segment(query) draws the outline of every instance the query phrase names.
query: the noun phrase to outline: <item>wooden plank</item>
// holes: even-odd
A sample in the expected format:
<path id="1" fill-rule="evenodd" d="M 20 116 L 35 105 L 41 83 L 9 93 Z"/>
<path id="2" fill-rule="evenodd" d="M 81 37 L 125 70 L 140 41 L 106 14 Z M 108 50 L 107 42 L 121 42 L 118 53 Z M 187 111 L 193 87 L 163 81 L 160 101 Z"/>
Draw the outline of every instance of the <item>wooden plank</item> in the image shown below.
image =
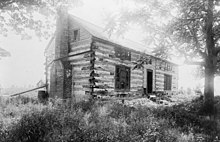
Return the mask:
<path id="1" fill-rule="evenodd" d="M 74 56 L 68 57 L 68 60 L 71 60 L 69 61 L 78 59 L 89 58 L 91 54 L 91 53 L 85 53 L 87 54 L 82 54 Z M 75 53 L 70 52 L 69 55 L 74 55 Z"/>
<path id="2" fill-rule="evenodd" d="M 74 66 L 81 65 L 85 65 L 90 64 L 90 60 L 89 60 L 85 58 L 83 59 L 82 59 L 76 62 L 70 62 L 71 65 L 76 65 Z"/>
<path id="3" fill-rule="evenodd" d="M 109 55 L 115 55 L 113 53 L 106 51 L 101 50 L 99 49 L 95 49 L 95 51 L 96 55 L 100 55 L 105 57 L 109 57 Z"/>
<path id="4" fill-rule="evenodd" d="M 103 83 L 112 82 L 114 81 L 114 79 L 109 77 L 110 78 L 105 77 L 107 78 L 99 77 L 95 77 L 95 80 L 96 78 L 99 82 Z"/>
<path id="5" fill-rule="evenodd" d="M 114 72 L 112 72 L 108 70 L 94 70 L 95 72 L 96 73 L 100 75 L 111 75 L 111 73 L 114 77 Z"/>
<path id="6" fill-rule="evenodd" d="M 114 55 L 115 54 L 115 50 L 114 49 L 106 48 L 102 46 L 98 46 L 98 49 L 102 51 L 107 52 L 110 54 Z"/>
<path id="7" fill-rule="evenodd" d="M 81 82 L 77 82 L 73 81 L 73 85 L 74 84 L 73 86 L 77 85 L 90 85 L 90 82 L 88 81 Z"/>
<path id="8" fill-rule="evenodd" d="M 92 89 L 88 88 L 84 88 L 86 87 L 82 88 L 75 88 L 74 86 L 73 90 L 74 92 L 77 91 L 90 91 Z"/>
<path id="9" fill-rule="evenodd" d="M 144 81 L 138 80 L 134 81 L 129 82 L 133 85 L 134 84 L 141 84 L 142 86 L 143 82 Z"/>
<path id="10" fill-rule="evenodd" d="M 89 61 L 93 59 L 93 57 L 87 57 L 85 58 L 78 58 L 73 60 L 69 60 L 69 61 L 74 63 L 75 62 L 85 61 Z"/>
<path id="11" fill-rule="evenodd" d="M 86 83 L 84 84 L 88 83 L 90 78 L 88 77 L 84 77 L 86 78 L 76 78 L 78 79 L 74 78 L 73 79 L 73 84 L 78 83 Z"/>
<path id="12" fill-rule="evenodd" d="M 114 82 L 105 82 L 104 84 L 102 83 L 97 82 L 96 85 L 101 85 L 114 86 Z"/>
<path id="13" fill-rule="evenodd" d="M 84 45 L 80 45 L 75 47 L 71 47 L 71 51 L 69 52 L 76 53 L 74 54 L 78 53 L 90 50 L 90 44 L 86 44 Z"/>
<path id="14" fill-rule="evenodd" d="M 83 61 L 81 62 L 75 62 L 77 63 L 73 62 L 70 62 L 71 65 L 73 65 L 73 67 L 83 67 L 87 66 L 87 67 L 91 65 L 90 61 Z"/>
<path id="15" fill-rule="evenodd" d="M 80 80 L 88 80 L 88 82 L 91 77 L 89 76 L 84 76 L 82 77 L 80 76 L 75 76 L 77 77 L 73 77 L 74 82 Z"/>
<path id="16" fill-rule="evenodd" d="M 99 42 L 95 42 L 96 47 L 97 46 L 100 46 L 107 49 L 114 50 L 115 47 L 110 45 Z"/>
<path id="17" fill-rule="evenodd" d="M 76 42 L 72 41 L 70 43 L 71 48 L 75 46 L 79 46 L 89 44 L 91 44 L 91 39 L 79 39 L 81 40 Z"/>
<path id="18" fill-rule="evenodd" d="M 106 70 L 108 70 L 112 72 L 113 71 L 115 71 L 115 65 L 109 64 L 104 64 L 103 62 L 97 61 L 95 63 L 95 67 L 99 68 L 97 67 L 104 68 Z"/>
<path id="19" fill-rule="evenodd" d="M 74 73 L 73 76 L 73 78 L 76 78 L 74 79 L 79 78 L 86 77 L 90 77 L 90 74 L 82 73 Z"/>
<path id="20" fill-rule="evenodd" d="M 100 77 L 94 77 L 97 79 L 104 82 L 113 82 L 114 81 L 114 77 L 110 76 L 103 76 L 105 77 L 102 76 Z"/>

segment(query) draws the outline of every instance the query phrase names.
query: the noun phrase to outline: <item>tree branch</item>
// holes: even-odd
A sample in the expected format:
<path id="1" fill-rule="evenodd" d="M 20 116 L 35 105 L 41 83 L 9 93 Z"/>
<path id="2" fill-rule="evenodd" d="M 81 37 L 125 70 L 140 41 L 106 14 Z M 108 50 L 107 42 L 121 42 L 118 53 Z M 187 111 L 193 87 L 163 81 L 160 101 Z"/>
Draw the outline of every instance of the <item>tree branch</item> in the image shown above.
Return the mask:
<path id="1" fill-rule="evenodd" d="M 184 63 L 184 64 L 191 65 L 200 65 L 204 66 L 205 64 L 205 62 L 191 61 L 187 61 L 187 59 Z"/>
<path id="2" fill-rule="evenodd" d="M 15 0 L 4 0 L 0 2 L 0 9 L 2 9 L 8 5 L 12 4 L 13 3 L 17 1 Z"/>

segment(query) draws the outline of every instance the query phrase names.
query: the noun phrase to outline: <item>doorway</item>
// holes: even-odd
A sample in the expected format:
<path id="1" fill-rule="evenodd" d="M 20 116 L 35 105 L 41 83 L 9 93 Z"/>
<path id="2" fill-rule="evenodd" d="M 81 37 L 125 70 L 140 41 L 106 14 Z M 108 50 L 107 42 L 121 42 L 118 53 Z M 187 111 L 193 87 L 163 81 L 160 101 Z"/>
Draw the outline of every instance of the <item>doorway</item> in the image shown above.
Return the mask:
<path id="1" fill-rule="evenodd" d="M 147 93 L 152 93 L 153 89 L 153 70 L 147 69 Z"/>

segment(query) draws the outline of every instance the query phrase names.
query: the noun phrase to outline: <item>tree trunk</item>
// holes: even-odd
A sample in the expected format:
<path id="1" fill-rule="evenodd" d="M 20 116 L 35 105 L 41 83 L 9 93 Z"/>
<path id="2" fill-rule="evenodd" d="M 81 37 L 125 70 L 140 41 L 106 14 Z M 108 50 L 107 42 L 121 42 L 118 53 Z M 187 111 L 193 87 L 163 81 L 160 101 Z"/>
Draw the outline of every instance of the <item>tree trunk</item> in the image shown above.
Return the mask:
<path id="1" fill-rule="evenodd" d="M 204 95 L 204 106 L 203 110 L 205 114 L 209 115 L 213 115 L 214 113 L 214 68 L 212 67 L 206 67 L 205 70 L 205 80 Z"/>
<path id="2" fill-rule="evenodd" d="M 207 114 L 213 116 L 214 112 L 214 76 L 216 63 L 215 60 L 216 59 L 215 52 L 214 36 L 213 29 L 213 23 L 214 19 L 213 14 L 214 4 L 214 0 L 208 0 L 207 15 L 205 23 L 205 27 L 206 31 L 205 30 L 206 40 L 206 49 L 207 55 L 206 59 L 205 72 L 205 78 L 204 97 L 204 108 L 205 114 Z"/>

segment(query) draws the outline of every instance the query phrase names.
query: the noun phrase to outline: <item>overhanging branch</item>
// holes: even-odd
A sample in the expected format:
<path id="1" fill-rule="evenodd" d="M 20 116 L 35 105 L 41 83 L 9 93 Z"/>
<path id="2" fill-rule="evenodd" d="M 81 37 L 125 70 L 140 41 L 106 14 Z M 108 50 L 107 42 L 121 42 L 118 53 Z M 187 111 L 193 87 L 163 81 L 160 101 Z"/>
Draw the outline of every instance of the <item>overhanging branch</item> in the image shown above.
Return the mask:
<path id="1" fill-rule="evenodd" d="M 0 9 L 2 9 L 8 5 L 12 4 L 13 3 L 17 1 L 15 0 L 4 0 L 0 2 Z"/>
<path id="2" fill-rule="evenodd" d="M 204 66 L 205 64 L 205 62 L 193 61 L 185 61 L 184 64 L 191 65 L 199 65 Z"/>

